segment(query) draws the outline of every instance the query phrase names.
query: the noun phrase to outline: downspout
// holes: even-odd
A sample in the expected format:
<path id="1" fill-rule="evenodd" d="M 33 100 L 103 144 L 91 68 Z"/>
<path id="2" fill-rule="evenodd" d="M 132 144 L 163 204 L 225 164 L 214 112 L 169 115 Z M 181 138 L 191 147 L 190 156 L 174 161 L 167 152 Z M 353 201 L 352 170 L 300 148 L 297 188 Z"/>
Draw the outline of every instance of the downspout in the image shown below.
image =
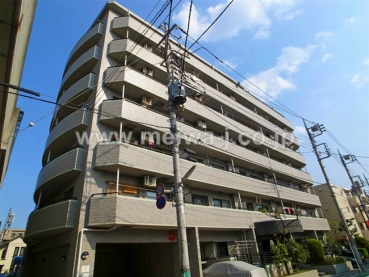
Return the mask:
<path id="1" fill-rule="evenodd" d="M 106 232 L 115 230 L 118 227 L 114 226 L 113 228 L 106 230 L 94 229 L 82 228 L 82 230 L 80 232 L 80 240 L 78 252 L 77 259 L 77 264 L 76 277 L 79 277 L 79 273 L 80 263 L 81 258 L 80 257 L 82 248 L 83 236 L 84 232 L 92 231 L 99 232 Z"/>

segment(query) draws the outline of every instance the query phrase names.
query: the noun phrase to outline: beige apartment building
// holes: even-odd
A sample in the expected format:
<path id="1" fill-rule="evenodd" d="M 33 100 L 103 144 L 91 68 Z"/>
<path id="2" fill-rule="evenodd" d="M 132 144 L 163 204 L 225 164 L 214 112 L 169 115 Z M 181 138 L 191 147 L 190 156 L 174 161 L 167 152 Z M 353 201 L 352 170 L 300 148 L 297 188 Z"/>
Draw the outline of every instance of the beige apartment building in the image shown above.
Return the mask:
<path id="1" fill-rule="evenodd" d="M 164 36 L 161 32 L 116 2 L 108 2 L 86 33 L 76 44 L 67 60 L 58 95 L 59 108 L 55 111 L 42 160 L 43 167 L 40 171 L 33 198 L 38 208 L 29 215 L 25 236 L 28 246 L 22 276 L 180 276 L 176 212 L 172 204 L 172 193 L 166 193 L 167 205 L 159 210 L 156 206 L 155 184 L 162 183 L 169 192 L 173 183 L 173 170 L 171 148 L 162 138 L 169 130 L 168 92 L 166 69 L 162 64 L 164 57 L 162 46 L 155 47 Z M 181 170 L 183 175 L 195 164 L 195 169 L 185 183 L 184 189 L 186 222 L 191 276 L 202 276 L 202 269 L 215 261 L 226 259 L 241 259 L 256 264 L 265 262 L 264 253 L 269 251 L 269 243 L 280 230 L 276 220 L 269 217 L 261 210 L 281 213 L 282 220 L 293 220 L 295 211 L 299 210 L 301 215 L 290 231 L 297 240 L 307 237 L 322 238 L 329 227 L 327 220 L 318 216 L 318 210 L 321 205 L 318 197 L 312 193 L 312 177 L 304 171 L 305 158 L 297 152 L 300 143 L 293 136 L 293 127 L 287 119 L 253 96 L 238 83 L 195 54 L 190 53 L 186 61 L 185 87 L 187 92 L 193 90 L 183 108 L 178 111 L 178 127 L 181 133 Z M 177 55 L 178 61 L 183 50 L 175 41 L 171 41 L 173 53 Z M 265 142 L 252 141 L 253 136 L 263 138 Z M 245 135 L 239 140 L 240 133 Z"/>
<path id="2" fill-rule="evenodd" d="M 365 193 L 360 189 L 353 189 L 355 190 L 340 187 L 336 185 L 333 185 L 332 188 L 338 203 L 338 208 L 335 204 L 327 184 L 321 184 L 323 185 L 314 186 L 315 193 L 319 196 L 322 205 L 321 210 L 322 215 L 328 220 L 332 220 L 340 222 L 341 220 L 339 213 L 339 208 L 341 210 L 346 220 L 350 220 L 353 224 L 348 228 L 351 230 L 355 228 L 359 235 L 369 239 L 369 225 L 367 214 L 369 210 L 369 206 L 368 199 Z M 346 233 L 342 232 L 342 237 L 344 237 Z"/>
<path id="3" fill-rule="evenodd" d="M 23 240 L 24 233 L 24 229 L 8 229 L 7 233 L 4 235 L 3 240 L 0 244 L 0 273 L 9 272 L 17 269 L 17 266 L 14 260 L 14 257 L 18 257 L 23 256 L 25 251 L 26 245 Z"/>
<path id="4" fill-rule="evenodd" d="M 34 16 L 37 0 L 24 0 L 10 1 L 1 1 L 0 26 L 0 51 L 1 55 L 0 70 L 0 82 L 17 86 L 20 85 L 25 59 Z M 8 92 L 16 93 L 17 91 L 6 86 L 0 85 L 0 89 L 3 90 L 0 95 L 0 189 L 1 189 L 8 166 L 16 135 L 23 117 L 23 113 L 20 109 L 16 107 L 17 96 Z"/>

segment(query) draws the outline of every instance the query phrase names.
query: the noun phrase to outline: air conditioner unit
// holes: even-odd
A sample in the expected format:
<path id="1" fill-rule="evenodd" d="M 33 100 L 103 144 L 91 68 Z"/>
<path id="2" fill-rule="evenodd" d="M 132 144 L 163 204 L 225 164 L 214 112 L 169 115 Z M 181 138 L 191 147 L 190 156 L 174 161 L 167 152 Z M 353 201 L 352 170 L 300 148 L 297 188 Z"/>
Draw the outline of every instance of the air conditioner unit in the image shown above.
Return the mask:
<path id="1" fill-rule="evenodd" d="M 144 177 L 144 182 L 143 186 L 145 187 L 149 187 L 152 188 L 156 187 L 156 178 L 155 176 L 151 176 L 147 175 L 145 176 Z"/>
<path id="2" fill-rule="evenodd" d="M 232 100 L 236 100 L 236 97 L 231 94 L 229 96 Z"/>
<path id="3" fill-rule="evenodd" d="M 141 104 L 147 106 L 151 107 L 152 105 L 152 98 L 145 95 L 141 98 Z"/>
<path id="4" fill-rule="evenodd" d="M 144 74 L 148 75 L 152 77 L 153 75 L 153 70 L 151 68 L 144 66 L 142 70 Z"/>
<path id="5" fill-rule="evenodd" d="M 201 102 L 203 101 L 203 95 L 197 94 L 196 93 L 195 99 L 196 101 Z"/>
<path id="6" fill-rule="evenodd" d="M 198 128 L 202 129 L 206 129 L 206 122 L 201 120 L 197 120 L 196 125 Z"/>

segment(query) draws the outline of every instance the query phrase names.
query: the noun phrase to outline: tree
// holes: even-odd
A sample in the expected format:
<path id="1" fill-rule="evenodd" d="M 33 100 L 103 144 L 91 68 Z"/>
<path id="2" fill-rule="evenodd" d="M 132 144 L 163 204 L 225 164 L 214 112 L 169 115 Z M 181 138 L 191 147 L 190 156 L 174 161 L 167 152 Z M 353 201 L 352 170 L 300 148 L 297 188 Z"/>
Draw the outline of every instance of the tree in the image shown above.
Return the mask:
<path id="1" fill-rule="evenodd" d="M 273 263 L 277 268 L 280 275 L 284 265 L 291 261 L 291 257 L 289 255 L 286 245 L 281 243 L 278 239 L 276 244 L 272 246 L 271 250 L 273 254 Z"/>
<path id="2" fill-rule="evenodd" d="M 299 210 L 295 210 L 294 212 L 294 216 L 295 214 L 296 218 L 287 224 L 285 222 L 282 217 L 280 212 L 277 209 L 275 212 L 271 212 L 264 209 L 262 212 L 272 218 L 279 219 L 282 225 L 282 230 L 280 233 L 276 234 L 274 234 L 277 238 L 278 240 L 282 240 L 282 242 L 284 245 L 286 241 L 286 237 L 289 233 L 288 225 L 289 227 L 291 224 L 299 219 L 299 215 L 301 215 L 301 211 Z"/>
<path id="3" fill-rule="evenodd" d="M 333 255 L 341 255 L 341 250 L 340 246 L 337 241 L 334 240 L 330 237 L 328 237 L 328 238 L 324 240 L 324 249 L 326 253 L 326 254 Z"/>
<path id="4" fill-rule="evenodd" d="M 322 264 L 325 258 L 325 256 L 323 246 L 322 244 L 319 240 L 315 239 L 308 239 L 307 242 L 308 252 L 309 250 L 310 261 L 313 265 L 317 265 Z"/>
<path id="5" fill-rule="evenodd" d="M 286 248 L 288 252 L 288 254 L 291 259 L 293 265 L 295 265 L 298 263 L 305 263 L 306 261 L 306 253 L 303 247 L 303 246 L 291 239 L 288 239 L 286 243 Z"/>

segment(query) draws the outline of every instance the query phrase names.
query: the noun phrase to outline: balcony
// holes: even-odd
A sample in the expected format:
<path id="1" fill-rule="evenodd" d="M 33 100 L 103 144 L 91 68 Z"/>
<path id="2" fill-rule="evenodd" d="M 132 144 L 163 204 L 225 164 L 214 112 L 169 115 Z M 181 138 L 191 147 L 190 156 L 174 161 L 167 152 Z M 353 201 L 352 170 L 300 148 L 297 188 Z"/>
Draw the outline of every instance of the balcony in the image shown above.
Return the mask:
<path id="1" fill-rule="evenodd" d="M 104 24 L 100 22 L 94 26 L 81 37 L 72 50 L 67 60 L 67 64 L 66 69 L 68 68 L 68 65 L 72 64 L 74 61 L 86 51 L 95 45 L 97 45 L 100 39 L 104 33 L 105 31 L 105 26 Z"/>
<path id="2" fill-rule="evenodd" d="M 77 176 L 83 170 L 85 159 L 85 150 L 80 148 L 75 148 L 61 155 L 44 166 L 38 175 L 38 179 L 36 184 L 36 188 L 34 194 L 34 201 L 37 202 L 37 197 L 42 189 L 46 195 L 60 189 L 64 185 Z"/>
<path id="3" fill-rule="evenodd" d="M 108 195 L 101 194 L 99 195 L 93 195 L 90 199 L 90 207 L 88 221 L 88 227 L 103 227 L 120 226 L 139 227 L 162 226 L 175 228 L 177 225 L 175 208 L 168 204 L 162 210 L 158 210 L 155 205 L 155 201 L 149 199 L 143 198 L 124 196 L 112 194 Z M 255 222 L 259 222 L 271 220 L 268 216 L 260 212 L 242 210 L 227 208 L 220 208 L 209 206 L 186 204 L 185 208 L 186 216 L 186 227 L 195 227 L 207 229 L 231 229 L 235 230 L 251 228 Z M 318 218 L 305 218 L 301 217 L 300 220 L 304 230 L 329 230 L 329 226 L 326 219 Z M 223 222 L 227 222 L 226 227 Z"/>
<path id="4" fill-rule="evenodd" d="M 64 90 L 71 86 L 83 77 L 88 74 L 92 71 L 94 66 L 100 57 L 101 55 L 101 50 L 99 46 L 94 46 L 88 50 L 83 54 L 69 66 L 64 75 L 61 84 L 61 89 L 59 95 Z"/>
<path id="5" fill-rule="evenodd" d="M 226 160 L 230 161 L 230 155 L 234 155 L 234 158 L 238 160 L 238 166 L 247 168 L 251 168 L 254 170 L 261 168 L 268 171 L 272 168 L 275 172 L 279 172 L 290 177 L 290 181 L 303 180 L 306 182 L 311 182 L 311 176 L 307 173 L 271 159 L 242 147 L 226 141 L 220 138 L 213 138 L 213 147 L 202 145 L 192 146 L 196 152 L 196 148 L 209 147 L 209 155 L 220 160 Z M 153 111 L 135 104 L 126 100 L 116 100 L 114 101 L 105 101 L 102 105 L 101 110 L 102 114 L 100 120 L 100 122 L 116 127 L 118 126 L 119 122 L 116 118 L 123 118 L 130 121 L 137 122 L 144 122 L 150 125 L 168 126 L 167 122 L 168 118 L 167 116 Z M 186 124 L 179 122 L 176 124 L 183 134 L 194 134 L 198 140 L 206 141 L 209 136 L 209 134 Z M 158 127 L 157 129 L 162 132 L 167 131 L 167 129 Z M 188 136 L 182 135 L 183 139 L 191 140 Z M 226 154 L 220 150 L 227 146 Z"/>
<path id="6" fill-rule="evenodd" d="M 267 199 L 272 199 L 276 201 L 284 200 L 316 207 L 321 206 L 319 199 L 316 195 L 287 188 L 280 187 L 279 191 L 280 199 L 273 184 L 247 177 L 234 173 L 214 168 L 213 167 L 197 163 L 197 167 L 189 178 L 187 182 L 189 186 L 209 190 L 220 191 L 230 193 L 241 193 L 241 195 L 256 196 Z M 173 176 L 172 169 L 173 171 L 172 157 L 169 155 L 133 145 L 124 143 L 113 143 L 101 143 L 96 146 L 96 158 L 94 168 L 112 172 L 116 172 L 117 166 L 119 166 L 121 174 L 126 174 L 139 176 L 148 175 L 158 176 L 167 178 Z M 180 160 L 182 172 L 188 171 L 195 163 L 182 159 Z"/>
<path id="7" fill-rule="evenodd" d="M 90 73 L 79 80 L 75 83 L 63 93 L 60 97 L 58 101 L 58 104 L 66 104 L 68 101 L 68 104 L 75 104 L 77 105 L 82 102 L 86 102 L 87 100 L 90 96 L 96 84 L 97 83 L 95 74 L 91 73 Z"/>
<path id="8" fill-rule="evenodd" d="M 48 151 L 52 151 L 53 156 L 58 156 L 65 150 L 64 146 L 73 144 L 76 140 L 76 132 L 81 132 L 85 130 L 90 123 L 93 114 L 89 111 L 83 110 L 76 110 L 61 121 L 54 127 L 47 138 L 46 145 L 43 157 L 43 164 L 44 166 L 47 162 Z"/>
<path id="9" fill-rule="evenodd" d="M 134 97 L 137 97 L 145 92 L 149 95 L 151 93 L 160 98 L 160 101 L 166 101 L 167 97 L 167 87 L 163 84 L 145 76 L 145 75 L 130 68 L 126 69 L 123 67 L 116 67 L 114 68 L 108 68 L 105 73 L 106 84 L 108 87 L 117 91 L 121 91 L 124 83 L 126 86 L 126 91 L 135 91 Z M 208 124 L 212 124 L 212 127 L 224 130 L 224 126 L 227 126 L 231 132 L 239 134 L 241 129 L 246 133 L 245 137 L 252 139 L 256 131 L 218 112 L 199 104 L 195 101 L 190 99 L 186 103 L 186 120 L 190 120 L 194 122 L 198 119 L 205 118 Z M 291 159 L 296 167 L 303 168 L 306 164 L 304 157 L 300 154 L 289 149 L 287 149 L 279 143 L 275 143 L 275 141 L 265 136 L 264 146 L 274 150 L 273 151 L 274 156 L 279 159 Z M 119 117 L 119 113 L 113 112 L 105 111 L 109 113 Z M 139 92 L 140 89 L 144 92 Z"/>
<path id="10" fill-rule="evenodd" d="M 74 228 L 77 206 L 77 200 L 73 199 L 68 199 L 42 208 L 34 211 L 30 215 L 28 219 L 24 240 L 26 243 L 30 243 L 35 240 L 49 237 L 54 236 L 58 234 L 63 233 Z"/>

